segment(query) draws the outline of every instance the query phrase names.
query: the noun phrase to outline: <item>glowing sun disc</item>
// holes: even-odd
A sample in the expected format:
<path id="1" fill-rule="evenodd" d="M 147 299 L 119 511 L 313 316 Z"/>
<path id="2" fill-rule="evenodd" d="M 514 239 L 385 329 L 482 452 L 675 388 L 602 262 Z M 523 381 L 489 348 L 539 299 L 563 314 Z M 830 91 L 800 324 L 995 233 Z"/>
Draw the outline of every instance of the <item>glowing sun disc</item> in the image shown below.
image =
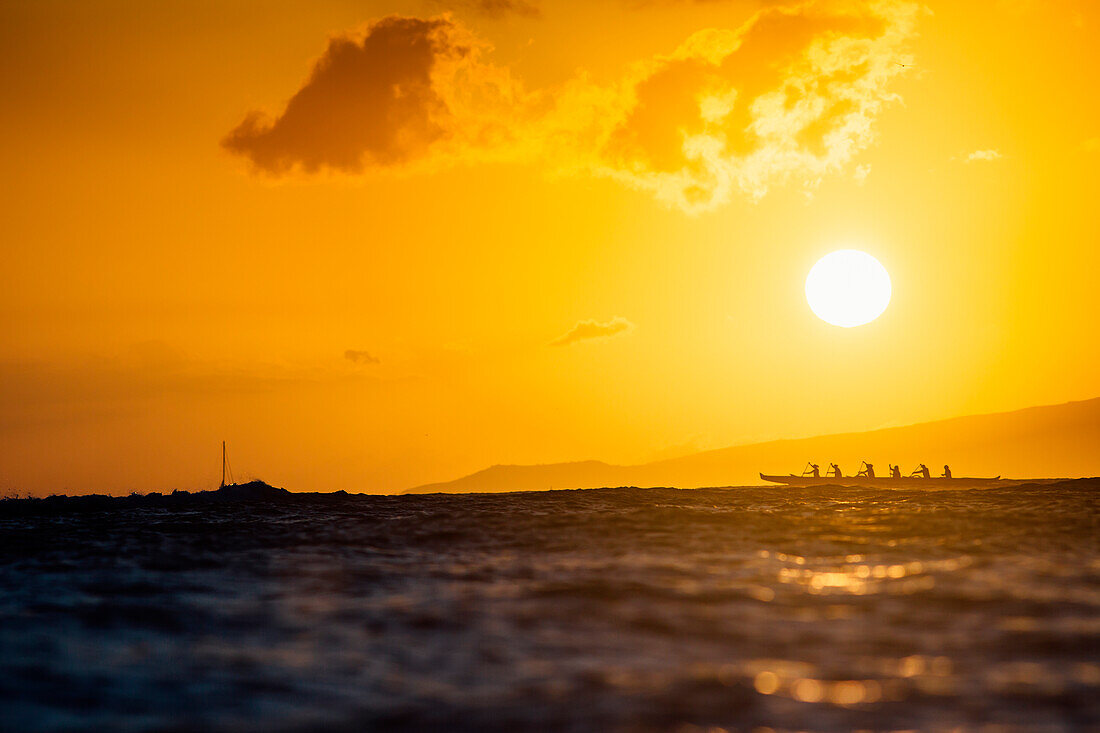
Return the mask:
<path id="1" fill-rule="evenodd" d="M 892 290 L 889 274 L 879 261 L 869 254 L 858 250 L 845 249 L 833 252 L 821 258 L 811 269 L 806 279 L 805 286 L 806 299 L 812 311 L 822 320 L 833 325 L 848 328 L 863 325 L 872 321 L 882 314 L 890 302 Z"/>

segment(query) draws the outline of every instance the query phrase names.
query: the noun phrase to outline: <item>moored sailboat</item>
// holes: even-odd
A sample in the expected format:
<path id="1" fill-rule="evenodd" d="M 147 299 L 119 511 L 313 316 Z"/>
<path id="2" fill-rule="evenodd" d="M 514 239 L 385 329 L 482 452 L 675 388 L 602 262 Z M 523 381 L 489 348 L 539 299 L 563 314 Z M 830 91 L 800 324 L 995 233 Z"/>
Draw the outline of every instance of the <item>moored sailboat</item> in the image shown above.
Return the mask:
<path id="1" fill-rule="evenodd" d="M 222 475 L 219 490 L 228 486 L 235 485 L 234 482 L 231 468 L 228 461 L 227 454 L 226 442 L 222 441 Z"/>

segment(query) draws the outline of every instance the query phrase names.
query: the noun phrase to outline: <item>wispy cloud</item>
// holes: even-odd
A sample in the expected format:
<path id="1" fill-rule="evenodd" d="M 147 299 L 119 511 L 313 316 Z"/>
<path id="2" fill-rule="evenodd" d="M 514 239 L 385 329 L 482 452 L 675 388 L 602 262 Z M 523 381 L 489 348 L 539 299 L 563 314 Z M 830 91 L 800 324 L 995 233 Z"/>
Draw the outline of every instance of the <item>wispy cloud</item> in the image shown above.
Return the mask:
<path id="1" fill-rule="evenodd" d="M 366 351 L 360 350 L 349 350 L 345 351 L 344 355 L 346 359 L 356 364 L 367 365 L 381 364 L 381 360 Z"/>
<path id="2" fill-rule="evenodd" d="M 146 409 L 148 404 L 169 395 L 183 397 L 185 401 L 229 398 L 248 395 L 270 395 L 342 382 L 377 385 L 416 378 L 407 371 L 387 374 L 384 366 L 366 370 L 354 365 L 379 365 L 382 361 L 364 351 L 348 350 L 344 356 L 350 363 L 335 361 L 332 357 L 306 362 L 265 361 L 222 362 L 194 358 L 162 342 L 153 341 L 126 346 L 115 353 L 71 356 L 67 361 L 17 360 L 0 358 L 0 414 L 0 432 L 56 421 L 71 422 L 134 414 Z M 440 371 L 451 367 L 455 358 L 445 361 L 436 354 L 416 358 L 426 369 Z"/>
<path id="3" fill-rule="evenodd" d="M 977 150 L 969 154 L 966 158 L 966 162 L 986 162 L 998 160 L 1004 156 L 996 149 L 984 149 L 982 150 Z"/>
<path id="4" fill-rule="evenodd" d="M 888 88 L 890 80 L 905 71 L 903 45 L 913 31 L 918 7 L 907 3 L 855 4 L 809 3 L 792 8 L 764 9 L 739 28 L 699 30 L 670 55 L 644 62 L 628 85 L 628 102 L 600 152 L 604 172 L 691 212 L 712 209 L 738 193 L 759 199 L 775 184 L 790 180 L 811 187 L 825 174 L 838 173 L 874 139 L 873 122 L 884 104 L 898 99 Z"/>
<path id="5" fill-rule="evenodd" d="M 430 5 L 443 8 L 447 10 L 467 10 L 477 14 L 493 18 L 499 18 L 512 15 L 528 17 L 538 17 L 541 13 L 538 3 L 531 0 L 429 0 Z"/>
<path id="6" fill-rule="evenodd" d="M 490 47 L 448 14 L 428 19 L 393 16 L 376 21 L 360 34 L 334 37 L 306 82 L 276 117 L 253 112 L 222 142 L 227 149 L 249 159 L 257 170 L 276 175 L 327 170 L 356 174 L 371 170 L 497 158 L 554 161 L 555 168 L 613 178 L 691 213 L 713 209 L 737 194 L 759 199 L 774 185 L 789 181 L 812 189 L 826 175 L 849 172 L 854 157 L 875 139 L 874 121 L 885 104 L 898 100 L 889 83 L 905 70 L 905 44 L 912 34 L 920 6 L 899 0 L 823 0 L 790 7 L 765 7 L 739 27 L 701 29 L 668 54 L 634 62 L 616 83 L 598 85 L 581 76 L 554 88 L 529 91 L 506 68 L 487 62 Z M 484 8 L 524 6 L 519 0 L 474 0 Z"/>
<path id="7" fill-rule="evenodd" d="M 606 322 L 601 322 L 594 320 L 583 320 L 579 322 L 567 333 L 551 342 L 550 346 L 567 346 L 580 341 L 598 338 L 605 338 L 629 331 L 634 325 L 624 318 L 617 316 Z"/>

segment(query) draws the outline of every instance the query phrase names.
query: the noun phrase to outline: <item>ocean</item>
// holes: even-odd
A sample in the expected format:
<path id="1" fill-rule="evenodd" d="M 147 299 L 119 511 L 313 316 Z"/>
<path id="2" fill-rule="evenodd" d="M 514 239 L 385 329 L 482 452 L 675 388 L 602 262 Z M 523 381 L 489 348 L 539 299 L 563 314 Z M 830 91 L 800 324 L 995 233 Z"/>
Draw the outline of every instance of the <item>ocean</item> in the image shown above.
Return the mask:
<path id="1" fill-rule="evenodd" d="M 295 496 L 219 502 L 105 502 L 101 507 L 0 501 L 0 731 L 676 731 L 1049 731 L 1100 730 L 1100 480 L 946 491 L 764 487 L 694 490 L 624 488 L 533 493 L 400 496 Z"/>

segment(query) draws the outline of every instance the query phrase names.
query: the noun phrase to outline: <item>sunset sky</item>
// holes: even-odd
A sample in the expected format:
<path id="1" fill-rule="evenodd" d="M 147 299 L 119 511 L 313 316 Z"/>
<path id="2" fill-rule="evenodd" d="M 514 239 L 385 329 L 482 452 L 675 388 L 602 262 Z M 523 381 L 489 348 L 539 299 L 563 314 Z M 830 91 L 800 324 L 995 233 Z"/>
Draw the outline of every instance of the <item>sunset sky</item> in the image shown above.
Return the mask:
<path id="1" fill-rule="evenodd" d="M 759 440 L 867 429 L 1100 396 L 1100 224 L 1095 195 L 1100 164 L 1099 3 L 1061 1 L 792 3 L 676 0 L 396 2 L 26 2 L 0 3 L 3 256 L 0 296 L 0 491 L 43 493 L 211 488 L 220 479 L 220 441 L 227 440 L 236 475 L 301 490 L 389 491 L 466 474 L 492 464 L 598 459 L 629 464 Z M 894 295 L 883 316 L 864 326 L 840 329 L 814 317 L 802 292 L 807 272 L 825 253 L 846 248 L 865 250 L 889 271 Z"/>

